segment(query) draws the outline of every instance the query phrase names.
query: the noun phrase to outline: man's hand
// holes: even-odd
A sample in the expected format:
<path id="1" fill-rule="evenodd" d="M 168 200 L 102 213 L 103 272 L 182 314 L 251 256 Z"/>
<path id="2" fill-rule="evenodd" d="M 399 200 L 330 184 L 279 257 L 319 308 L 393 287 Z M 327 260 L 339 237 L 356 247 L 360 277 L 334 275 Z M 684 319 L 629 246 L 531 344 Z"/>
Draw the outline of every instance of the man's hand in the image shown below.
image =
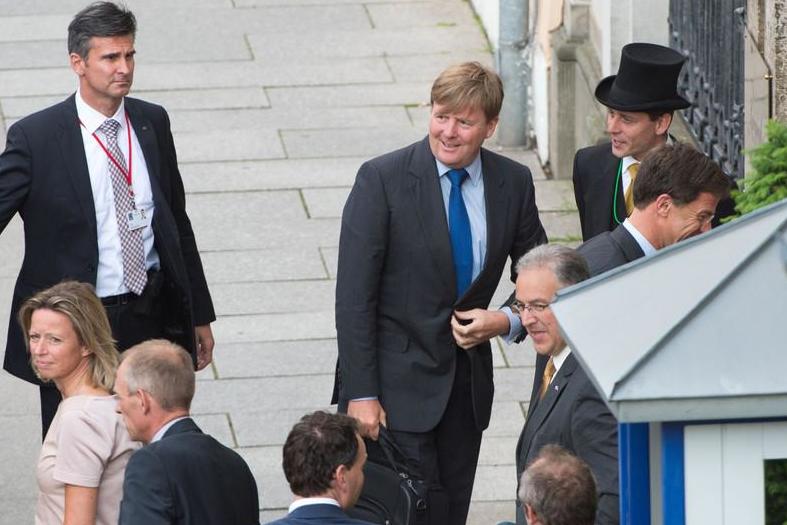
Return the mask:
<path id="1" fill-rule="evenodd" d="M 211 362 L 214 345 L 215 344 L 210 324 L 197 326 L 195 328 L 197 348 L 197 370 L 201 370 L 208 366 Z"/>
<path id="2" fill-rule="evenodd" d="M 502 311 L 492 311 L 479 308 L 463 312 L 456 310 L 451 320 L 451 324 L 454 338 L 459 346 L 464 349 L 469 349 L 496 336 L 508 333 L 510 329 L 508 317 Z"/>
<path id="3" fill-rule="evenodd" d="M 387 426 L 386 414 L 382 406 L 378 400 L 368 400 L 350 401 L 348 405 L 347 415 L 355 418 L 359 421 L 360 433 L 362 437 L 368 437 L 376 441 L 379 433 L 379 425 Z"/>

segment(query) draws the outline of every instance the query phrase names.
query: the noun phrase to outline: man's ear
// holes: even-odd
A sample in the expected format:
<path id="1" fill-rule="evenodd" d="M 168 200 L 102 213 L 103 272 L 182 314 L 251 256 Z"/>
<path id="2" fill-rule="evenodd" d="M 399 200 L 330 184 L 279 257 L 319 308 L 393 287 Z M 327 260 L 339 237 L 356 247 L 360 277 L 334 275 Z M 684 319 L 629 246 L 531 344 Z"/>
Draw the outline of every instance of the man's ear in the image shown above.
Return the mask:
<path id="1" fill-rule="evenodd" d="M 153 401 L 152 397 L 149 392 L 145 391 L 141 389 L 138 389 L 135 394 L 139 399 L 143 414 L 148 414 L 151 410 Z"/>
<path id="2" fill-rule="evenodd" d="M 529 525 L 541 525 L 538 517 L 530 505 L 524 504 L 524 510 L 527 521 Z"/>
<path id="3" fill-rule="evenodd" d="M 79 54 L 75 53 L 70 53 L 69 57 L 70 65 L 73 71 L 79 76 L 84 76 L 85 62 L 83 58 Z"/>
<path id="4" fill-rule="evenodd" d="M 340 489 L 347 484 L 347 476 L 348 470 L 346 466 L 342 464 L 337 467 L 334 473 L 334 477 L 336 484 L 336 488 Z"/>
<path id="5" fill-rule="evenodd" d="M 674 204 L 672 197 L 668 194 L 665 193 L 658 196 L 655 201 L 656 212 L 659 216 L 666 217 L 669 213 Z"/>
<path id="6" fill-rule="evenodd" d="M 656 131 L 655 129 L 657 135 L 664 135 L 667 133 L 673 119 L 673 112 L 669 112 L 661 115 L 657 118 L 656 123 Z"/>

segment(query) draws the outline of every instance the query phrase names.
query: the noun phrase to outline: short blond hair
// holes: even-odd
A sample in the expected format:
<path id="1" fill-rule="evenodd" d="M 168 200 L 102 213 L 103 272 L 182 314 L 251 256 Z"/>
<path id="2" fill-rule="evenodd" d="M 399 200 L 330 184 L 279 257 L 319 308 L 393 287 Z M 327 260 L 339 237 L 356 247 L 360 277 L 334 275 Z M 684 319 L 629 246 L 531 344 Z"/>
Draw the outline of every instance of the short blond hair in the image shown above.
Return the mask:
<path id="1" fill-rule="evenodd" d="M 467 62 L 449 67 L 440 74 L 434 82 L 431 91 L 431 103 L 446 106 L 446 110 L 450 112 L 457 112 L 468 108 L 473 109 L 482 109 L 488 121 L 497 118 L 500 112 L 504 95 L 502 82 L 498 74 L 477 62 Z"/>
<path id="2" fill-rule="evenodd" d="M 18 318 L 25 336 L 25 343 L 29 353 L 29 334 L 33 312 L 44 309 L 65 315 L 70 321 L 80 343 L 90 351 L 88 367 L 90 371 L 93 386 L 111 391 L 114 385 L 115 373 L 119 360 L 119 356 L 104 307 L 90 284 L 74 281 L 65 281 L 39 292 L 25 301 L 19 311 Z M 39 380 L 48 381 L 40 376 L 31 358 L 31 365 Z"/>

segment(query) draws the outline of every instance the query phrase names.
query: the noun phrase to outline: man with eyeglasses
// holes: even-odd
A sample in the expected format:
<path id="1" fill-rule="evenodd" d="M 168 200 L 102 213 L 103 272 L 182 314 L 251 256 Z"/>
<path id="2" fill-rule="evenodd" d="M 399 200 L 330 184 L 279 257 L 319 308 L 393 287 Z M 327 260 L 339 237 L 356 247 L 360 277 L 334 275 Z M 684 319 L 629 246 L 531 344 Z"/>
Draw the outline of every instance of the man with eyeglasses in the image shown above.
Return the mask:
<path id="1" fill-rule="evenodd" d="M 560 335 L 557 321 L 550 307 L 556 293 L 560 289 L 577 283 L 589 277 L 589 270 L 585 259 L 571 248 L 558 245 L 542 245 L 531 250 L 518 261 L 515 299 L 511 306 L 531 338 L 535 351 L 548 361 L 540 390 L 531 401 L 527 418 L 516 448 L 517 478 L 521 480 L 521 474 L 546 445 L 558 445 L 568 450 L 588 464 L 597 481 L 598 507 L 595 524 L 611 525 L 619 523 L 618 454 L 617 422 Z M 527 523 L 521 507 L 517 505 L 516 518 L 518 525 Z"/>

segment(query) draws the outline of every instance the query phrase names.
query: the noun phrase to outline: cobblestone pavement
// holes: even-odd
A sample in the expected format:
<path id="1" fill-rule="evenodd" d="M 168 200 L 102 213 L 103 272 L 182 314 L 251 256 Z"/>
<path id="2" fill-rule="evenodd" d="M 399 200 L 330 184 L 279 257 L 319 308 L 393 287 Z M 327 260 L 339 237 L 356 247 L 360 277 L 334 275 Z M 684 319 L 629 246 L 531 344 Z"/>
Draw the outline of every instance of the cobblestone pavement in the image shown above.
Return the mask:
<path id="1" fill-rule="evenodd" d="M 333 315 L 334 281 L 341 207 L 362 160 L 420 139 L 426 132 L 430 81 L 447 65 L 471 59 L 493 64 L 486 39 L 466 1 L 450 0 L 128 0 L 139 21 L 137 67 L 133 95 L 165 105 L 170 113 L 193 224 L 220 319 L 213 326 L 217 342 L 214 365 L 200 374 L 193 410 L 201 427 L 235 449 L 250 463 L 261 491 L 261 519 L 268 520 L 285 513 L 291 497 L 280 467 L 281 445 L 291 424 L 306 411 L 328 407 L 336 349 Z M 0 140 L 13 122 L 74 92 L 77 83 L 67 64 L 66 26 L 86 0 L 0 0 Z M 513 454 L 531 386 L 533 355 L 526 345 L 509 347 L 499 342 L 495 346 L 496 395 L 491 426 L 484 436 L 469 524 L 487 524 L 512 517 L 515 486 Z M 40 440 L 37 389 L 2 372 L 0 384 L 0 524 L 30 523 L 36 496 L 34 469 Z M 573 209 L 570 182 L 546 180 L 532 151 L 512 150 L 505 152 L 530 166 L 536 179 L 538 206 L 551 239 L 576 240 L 579 225 Z M 0 237 L 0 318 L 5 320 L 23 249 L 20 221 L 16 217 Z M 510 294 L 511 283 L 502 283 L 496 301 Z"/>

